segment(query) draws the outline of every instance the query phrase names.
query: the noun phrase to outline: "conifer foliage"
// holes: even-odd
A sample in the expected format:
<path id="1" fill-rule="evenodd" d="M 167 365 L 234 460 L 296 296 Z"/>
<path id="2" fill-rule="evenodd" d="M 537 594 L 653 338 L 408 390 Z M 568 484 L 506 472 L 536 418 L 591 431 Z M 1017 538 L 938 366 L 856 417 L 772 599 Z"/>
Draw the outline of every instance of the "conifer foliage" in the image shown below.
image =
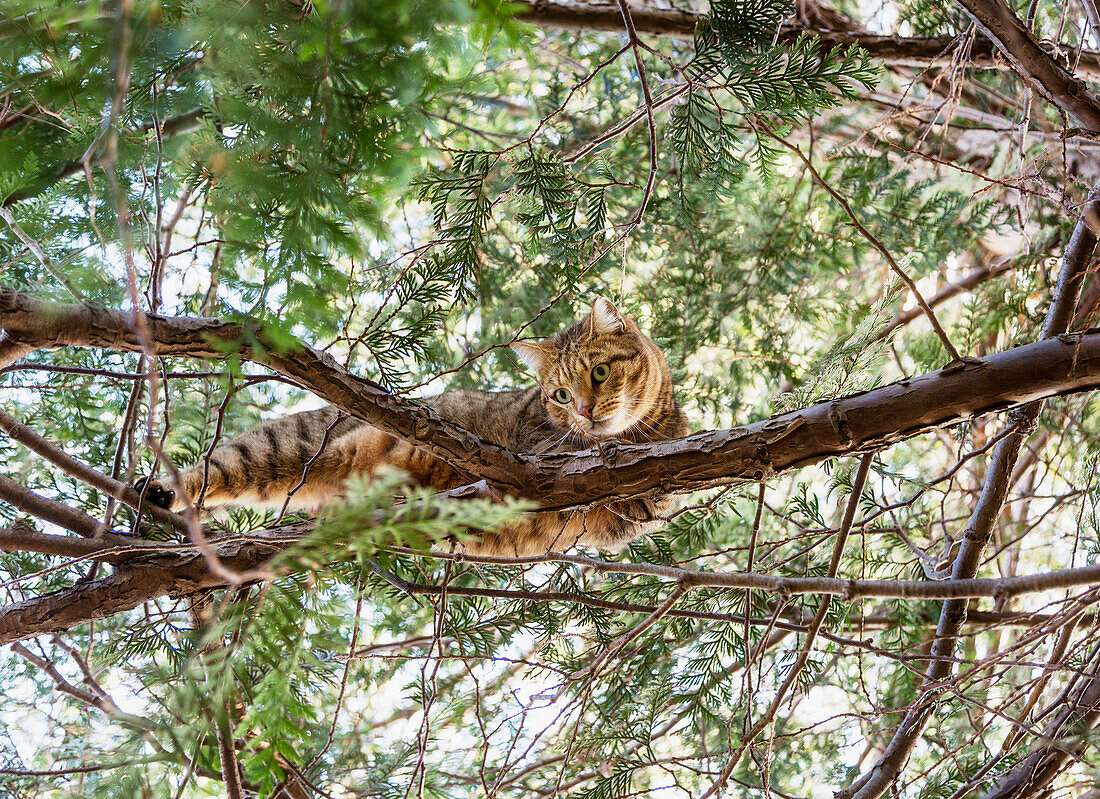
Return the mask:
<path id="1" fill-rule="evenodd" d="M 1100 344 L 1098 148 L 1100 41 L 1093 0 L 1010 6 L 996 0 L 886 2 L 870 19 L 865 4 L 740 0 L 695 3 L 279 0 L 4 0 L 0 24 L 0 336 L 0 797 L 519 797 L 754 796 L 925 797 L 1079 795 L 1094 787 L 1100 699 L 1096 559 L 1100 552 Z M 615 553 L 579 550 L 506 560 L 471 557 L 453 545 L 537 507 L 555 482 L 538 460 L 469 451 L 415 402 L 440 390 L 529 386 L 506 345 L 559 332 L 601 296 L 613 298 L 665 351 L 693 430 L 722 432 L 649 448 L 641 472 L 620 471 L 626 493 L 685 486 L 660 530 Z M 245 509 L 199 515 L 158 513 L 126 488 L 148 473 L 163 479 L 259 421 L 328 402 L 375 422 L 467 470 L 472 485 L 445 495 L 408 487 L 396 472 L 353 481 L 323 519 Z M 1074 352 L 1066 375 L 1034 362 L 1007 393 L 993 396 L 994 355 L 1047 339 Z M 626 460 L 615 447 L 576 455 L 578 492 Z M 845 403 L 858 391 L 875 401 L 876 438 Z M 936 387 L 958 375 L 975 374 L 973 396 L 947 396 Z M 907 392 L 924 392 L 920 413 L 896 414 Z M 748 440 L 752 451 L 739 466 L 722 448 Z M 702 456 L 672 478 L 664 465 L 685 454 Z"/>

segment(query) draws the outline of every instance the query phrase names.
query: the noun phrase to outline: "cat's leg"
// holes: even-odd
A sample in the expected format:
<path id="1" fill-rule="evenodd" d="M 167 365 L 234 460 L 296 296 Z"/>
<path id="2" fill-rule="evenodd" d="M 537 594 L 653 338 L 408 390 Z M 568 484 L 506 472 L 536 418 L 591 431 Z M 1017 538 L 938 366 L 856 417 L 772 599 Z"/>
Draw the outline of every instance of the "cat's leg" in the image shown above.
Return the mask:
<path id="1" fill-rule="evenodd" d="M 584 514 L 577 512 L 544 511 L 530 514 L 495 531 L 485 532 L 461 542 L 461 549 L 468 554 L 501 557 L 526 557 L 569 550 L 581 540 L 585 527 Z"/>
<path id="2" fill-rule="evenodd" d="M 484 533 L 462 542 L 462 550 L 470 554 L 503 557 L 524 557 L 568 550 L 581 543 L 600 549 L 617 550 L 634 540 L 656 529 L 662 518 L 662 514 L 671 504 L 670 500 L 635 499 L 622 501 L 584 511 L 546 511 L 531 514 L 496 531 Z"/>

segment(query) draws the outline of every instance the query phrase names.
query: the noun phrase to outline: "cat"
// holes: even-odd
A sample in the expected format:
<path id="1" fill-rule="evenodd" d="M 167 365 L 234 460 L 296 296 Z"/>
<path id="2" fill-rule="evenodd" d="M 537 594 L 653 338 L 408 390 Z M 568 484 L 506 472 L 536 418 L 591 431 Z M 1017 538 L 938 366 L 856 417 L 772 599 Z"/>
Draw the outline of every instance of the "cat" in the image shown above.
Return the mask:
<path id="1" fill-rule="evenodd" d="M 604 441 L 648 442 L 685 436 L 690 428 L 675 398 L 669 368 L 661 350 L 608 299 L 597 298 L 589 314 L 552 338 L 541 342 L 515 342 L 510 348 L 538 378 L 539 385 L 530 389 L 496 392 L 457 389 L 424 401 L 439 414 L 488 441 L 518 453 L 536 454 L 585 450 Z M 451 465 L 365 423 L 329 408 L 298 413 L 258 425 L 210 453 L 203 507 L 242 505 L 319 511 L 340 494 L 349 475 L 369 474 L 382 465 L 400 468 L 417 484 L 447 490 L 470 482 Z M 496 531 L 463 541 L 464 552 L 483 555 L 530 556 L 583 544 L 602 549 L 617 549 L 655 527 L 671 500 L 661 498 L 620 501 L 585 511 L 540 511 Z M 160 483 L 146 478 L 135 484 L 154 503 L 177 511 L 186 504 Z M 202 461 L 179 472 L 190 501 L 196 502 L 204 481 Z"/>

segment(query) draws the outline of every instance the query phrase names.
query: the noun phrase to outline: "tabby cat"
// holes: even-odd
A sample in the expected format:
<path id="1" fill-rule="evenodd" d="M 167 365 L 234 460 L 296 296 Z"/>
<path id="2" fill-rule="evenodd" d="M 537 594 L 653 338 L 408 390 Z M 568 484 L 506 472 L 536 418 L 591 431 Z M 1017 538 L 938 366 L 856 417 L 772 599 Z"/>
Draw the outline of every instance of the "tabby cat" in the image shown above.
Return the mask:
<path id="1" fill-rule="evenodd" d="M 447 392 L 425 401 L 439 414 L 483 438 L 518 453 L 566 452 L 589 448 L 601 441 L 647 442 L 683 436 L 689 431 L 686 419 L 673 394 L 669 369 L 661 351 L 610 301 L 600 297 L 588 316 L 547 341 L 511 345 L 518 357 L 538 376 L 540 386 L 520 391 L 491 392 L 467 390 Z M 339 494 L 348 476 L 371 473 L 382 464 L 401 468 L 417 483 L 446 491 L 469 481 L 445 462 L 359 420 L 342 415 L 332 407 L 299 413 L 261 424 L 212 450 L 203 506 L 245 505 L 317 511 Z M 581 512 L 546 511 L 534 513 L 504 529 L 463 543 L 467 553 L 522 556 L 564 549 L 579 543 L 607 549 L 621 546 L 650 529 L 668 500 L 629 500 Z M 199 463 L 181 471 L 182 483 L 193 503 L 197 500 L 203 481 L 203 464 Z M 179 510 L 185 503 L 160 484 L 151 480 L 146 490 L 150 501 Z"/>

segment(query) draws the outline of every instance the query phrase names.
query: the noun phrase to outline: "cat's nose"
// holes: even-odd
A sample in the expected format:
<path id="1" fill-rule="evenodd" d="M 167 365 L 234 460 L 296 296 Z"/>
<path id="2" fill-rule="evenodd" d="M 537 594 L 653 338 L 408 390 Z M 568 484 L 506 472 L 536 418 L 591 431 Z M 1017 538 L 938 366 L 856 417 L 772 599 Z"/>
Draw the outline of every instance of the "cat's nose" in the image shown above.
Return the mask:
<path id="1" fill-rule="evenodd" d="M 591 419 L 592 417 L 593 403 L 580 397 L 577 397 L 574 402 L 574 407 L 579 415 L 587 419 Z"/>

